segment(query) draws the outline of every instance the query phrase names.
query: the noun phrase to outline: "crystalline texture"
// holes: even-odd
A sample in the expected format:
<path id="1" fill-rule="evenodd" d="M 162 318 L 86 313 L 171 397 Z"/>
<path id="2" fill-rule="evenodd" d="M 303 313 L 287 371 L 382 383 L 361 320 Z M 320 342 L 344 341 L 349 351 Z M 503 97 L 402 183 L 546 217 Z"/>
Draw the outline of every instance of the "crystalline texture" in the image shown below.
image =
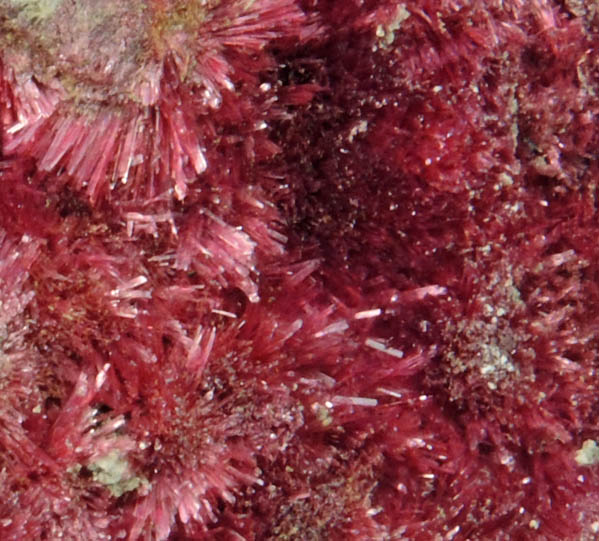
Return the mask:
<path id="1" fill-rule="evenodd" d="M 178 200 L 185 198 L 190 183 L 208 167 L 205 147 L 211 143 L 209 128 L 199 130 L 199 119 L 220 105 L 222 92 L 232 92 L 235 84 L 229 79 L 236 67 L 228 58 L 228 50 L 259 51 L 270 41 L 301 20 L 301 13 L 292 1 L 234 2 L 131 1 L 127 2 L 50 2 L 3 0 L 0 5 L 5 16 L 0 20 L 4 50 L 3 85 L 9 92 L 2 98 L 6 105 L 4 119 L 5 152 L 11 155 L 36 157 L 41 171 L 50 173 L 65 168 L 72 178 L 74 187 L 85 192 L 92 203 L 106 196 L 110 184 L 127 183 L 135 195 L 153 196 L 172 187 Z"/>
<path id="2" fill-rule="evenodd" d="M 394 1 L 192 0 L 112 1 L 0 0 L 0 539 L 139 540 L 215 539 L 419 540 L 594 539 L 599 529 L 598 400 L 599 262 L 597 207 L 598 12 L 594 3 L 575 0 Z"/>

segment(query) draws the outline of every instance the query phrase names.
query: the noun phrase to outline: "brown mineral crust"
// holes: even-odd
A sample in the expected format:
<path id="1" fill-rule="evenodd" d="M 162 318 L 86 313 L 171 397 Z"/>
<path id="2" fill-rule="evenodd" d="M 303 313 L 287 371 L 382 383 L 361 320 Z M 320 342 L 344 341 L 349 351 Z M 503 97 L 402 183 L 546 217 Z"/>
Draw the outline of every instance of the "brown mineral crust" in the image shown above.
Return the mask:
<path id="1" fill-rule="evenodd" d="M 67 98 L 77 104 L 92 108 L 109 104 L 117 105 L 132 101 L 151 105 L 155 103 L 157 89 L 148 88 L 159 83 L 162 61 L 170 54 L 175 55 L 179 78 L 183 80 L 194 72 L 196 60 L 193 53 L 196 48 L 196 37 L 203 27 L 210 26 L 210 20 L 219 17 L 215 12 L 219 6 L 219 1 L 204 2 L 158 1 L 144 2 L 137 0 L 127 2 L 109 1 L 100 3 L 91 1 L 70 2 L 61 0 L 3 0 L 2 39 L 6 56 L 20 83 L 33 76 L 38 84 L 52 87 L 61 86 Z"/>
<path id="2" fill-rule="evenodd" d="M 2 25 L 5 56 L 17 73 L 17 78 L 21 80 L 34 76 L 40 84 L 52 86 L 58 80 L 67 93 L 77 102 L 99 101 L 103 103 L 132 98 L 146 74 L 138 66 L 152 60 L 153 52 L 148 34 L 144 2 L 66 2 L 60 1 L 36 2 L 4 0 L 1 6 L 4 14 Z M 130 28 L 139 29 L 135 34 L 131 34 Z M 106 96 L 106 88 L 111 90 Z"/>

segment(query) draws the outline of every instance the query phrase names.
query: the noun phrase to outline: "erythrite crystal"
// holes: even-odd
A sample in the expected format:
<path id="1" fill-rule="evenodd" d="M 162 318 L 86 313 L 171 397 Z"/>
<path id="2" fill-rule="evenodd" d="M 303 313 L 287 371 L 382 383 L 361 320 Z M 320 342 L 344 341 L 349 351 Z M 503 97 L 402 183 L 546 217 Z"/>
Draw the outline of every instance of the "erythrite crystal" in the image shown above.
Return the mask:
<path id="1" fill-rule="evenodd" d="M 591 540 L 599 533 L 599 401 L 598 397 L 599 261 L 597 213 L 598 9 L 578 1 L 332 0 L 130 1 L 0 0 L 0 540 L 388 540 Z"/>
<path id="2" fill-rule="evenodd" d="M 3 48 L 4 110 L 4 152 L 8 155 L 35 157 L 40 174 L 66 171 L 77 189 L 84 191 L 92 202 L 105 195 L 109 185 L 128 184 L 134 195 L 151 198 L 173 186 L 179 200 L 187 195 L 187 185 L 207 169 L 206 148 L 216 137 L 214 113 L 245 78 L 242 72 L 270 61 L 266 55 L 256 61 L 267 43 L 278 37 L 299 38 L 299 33 L 309 34 L 309 29 L 302 28 L 303 14 L 293 1 L 162 1 L 96 2 L 4 0 L 0 4 L 0 42 Z M 258 131 L 261 119 L 258 113 L 249 131 Z M 239 57 L 241 53 L 249 59 L 243 66 Z M 248 92 L 244 99 L 252 101 L 254 92 Z"/>

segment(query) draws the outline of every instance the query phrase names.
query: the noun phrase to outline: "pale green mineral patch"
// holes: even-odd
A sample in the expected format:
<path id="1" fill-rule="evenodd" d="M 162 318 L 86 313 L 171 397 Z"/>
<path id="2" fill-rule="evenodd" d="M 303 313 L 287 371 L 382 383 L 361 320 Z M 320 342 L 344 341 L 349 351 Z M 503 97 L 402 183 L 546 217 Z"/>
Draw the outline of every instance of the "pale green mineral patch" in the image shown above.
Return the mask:
<path id="1" fill-rule="evenodd" d="M 383 48 L 390 46 L 393 42 L 395 38 L 395 33 L 400 27 L 403 22 L 410 17 L 410 13 L 402 3 L 397 8 L 394 18 L 386 25 L 378 25 L 376 29 L 376 36 L 381 39 L 380 44 Z"/>
<path id="2" fill-rule="evenodd" d="M 581 466 L 590 466 L 599 463 L 599 447 L 594 440 L 585 440 L 581 449 L 577 450 L 575 458 L 577 463 Z"/>
<path id="3" fill-rule="evenodd" d="M 61 0 L 11 0 L 11 4 L 16 8 L 20 10 L 26 18 L 32 21 L 38 21 L 47 19 L 52 16 L 61 2 Z"/>
<path id="4" fill-rule="evenodd" d="M 115 497 L 119 497 L 124 493 L 135 490 L 147 482 L 144 478 L 135 476 L 131 471 L 130 466 L 125 456 L 115 450 L 111 450 L 108 454 L 97 459 L 87 466 L 92 473 L 94 481 L 105 485 Z"/>

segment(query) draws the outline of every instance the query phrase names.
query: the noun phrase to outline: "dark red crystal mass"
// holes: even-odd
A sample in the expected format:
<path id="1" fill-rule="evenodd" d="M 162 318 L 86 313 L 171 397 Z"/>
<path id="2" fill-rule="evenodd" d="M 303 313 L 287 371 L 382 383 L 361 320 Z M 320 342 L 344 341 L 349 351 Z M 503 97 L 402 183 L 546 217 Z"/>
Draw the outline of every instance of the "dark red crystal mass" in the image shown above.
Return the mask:
<path id="1" fill-rule="evenodd" d="M 599 7 L 579 0 L 0 0 L 0 539 L 8 541 L 370 540 L 591 540 L 599 538 L 599 128 Z"/>

